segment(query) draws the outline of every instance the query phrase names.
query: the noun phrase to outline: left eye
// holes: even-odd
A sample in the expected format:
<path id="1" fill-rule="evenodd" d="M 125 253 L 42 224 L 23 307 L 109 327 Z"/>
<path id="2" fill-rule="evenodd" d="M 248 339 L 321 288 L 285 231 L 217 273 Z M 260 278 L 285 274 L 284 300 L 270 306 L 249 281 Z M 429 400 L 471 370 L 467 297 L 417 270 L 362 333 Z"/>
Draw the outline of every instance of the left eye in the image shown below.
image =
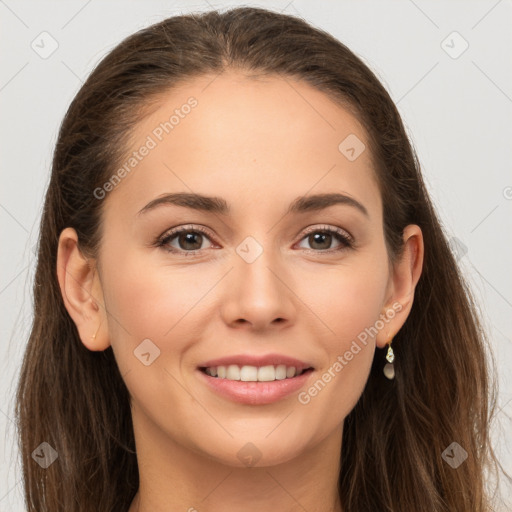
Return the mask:
<path id="1" fill-rule="evenodd" d="M 330 229 L 324 229 L 318 230 L 310 231 L 302 240 L 306 240 L 313 246 L 312 249 L 317 249 L 316 252 L 330 250 L 332 241 L 337 240 L 341 244 L 333 250 L 342 250 L 352 245 L 349 236 Z"/>
<path id="2" fill-rule="evenodd" d="M 178 251 L 191 252 L 202 249 L 202 239 L 204 238 L 209 239 L 206 234 L 196 230 L 186 229 L 182 229 L 173 232 L 164 237 L 158 245 L 164 246 L 171 251 Z M 171 244 L 171 241 L 177 239 L 178 248 Z"/>

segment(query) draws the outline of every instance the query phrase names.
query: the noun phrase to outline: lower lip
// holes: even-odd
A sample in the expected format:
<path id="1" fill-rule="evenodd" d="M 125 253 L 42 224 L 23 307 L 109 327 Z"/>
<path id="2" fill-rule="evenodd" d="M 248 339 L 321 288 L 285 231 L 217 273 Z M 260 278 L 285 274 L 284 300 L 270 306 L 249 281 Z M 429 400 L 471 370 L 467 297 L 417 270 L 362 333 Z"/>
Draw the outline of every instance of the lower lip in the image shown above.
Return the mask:
<path id="1" fill-rule="evenodd" d="M 267 382 L 253 382 L 235 381 L 222 378 L 212 377 L 200 370 L 197 370 L 201 377 L 210 388 L 221 395 L 235 402 L 240 403 L 254 405 L 260 405 L 269 404 L 280 400 L 296 392 L 305 385 L 305 383 L 314 370 L 309 369 L 299 376 Z"/>

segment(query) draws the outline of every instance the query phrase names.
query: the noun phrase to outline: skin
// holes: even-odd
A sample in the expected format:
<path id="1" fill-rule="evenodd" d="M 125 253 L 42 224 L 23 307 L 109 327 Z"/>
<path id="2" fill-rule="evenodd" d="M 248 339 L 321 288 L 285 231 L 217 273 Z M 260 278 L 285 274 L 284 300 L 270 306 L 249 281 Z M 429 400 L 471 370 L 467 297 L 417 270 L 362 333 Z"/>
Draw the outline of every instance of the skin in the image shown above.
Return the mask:
<path id="1" fill-rule="evenodd" d="M 91 350 L 104 350 L 111 345 L 130 394 L 141 485 L 129 512 L 266 510 L 342 511 L 337 489 L 343 422 L 359 398 L 367 381 L 376 345 L 381 348 L 403 325 L 410 311 L 423 260 L 422 230 L 414 224 L 404 229 L 405 253 L 393 268 L 389 263 L 383 233 L 382 204 L 368 149 L 351 162 L 338 149 L 339 143 L 352 133 L 368 146 L 366 134 L 356 118 L 330 100 L 328 96 L 306 84 L 278 77 L 248 78 L 240 72 L 228 71 L 217 77 L 203 75 L 162 95 L 157 109 L 136 126 L 129 154 L 141 146 L 157 125 L 194 95 L 199 103 L 137 166 L 105 199 L 102 243 L 97 259 L 87 259 L 78 251 L 76 231 L 68 227 L 60 235 L 57 270 L 63 298 L 84 345 Z M 297 393 L 269 405 L 238 404 L 213 392 L 198 379 L 196 367 L 208 359 L 235 354 L 283 353 L 310 363 L 315 369 L 304 388 L 308 388 L 342 356 L 361 332 L 398 302 L 402 307 L 329 383 L 305 405 L 298 401 Z M 138 212 L 153 199 L 168 192 L 193 192 L 225 198 L 233 211 L 227 216 L 168 204 L 138 216 Z M 349 205 L 334 205 L 322 210 L 284 215 L 289 204 L 300 195 L 340 191 L 366 206 L 368 217 Z M 179 254 L 154 246 L 154 240 L 171 228 L 191 224 L 203 226 L 212 236 L 197 235 L 198 255 L 185 256 L 190 247 L 176 236 L 170 244 Z M 333 236 L 320 244 L 303 232 L 310 226 L 342 228 L 355 238 L 355 247 L 334 251 L 344 245 Z M 134 356 L 134 350 L 147 337 L 159 348 L 160 356 L 147 367 Z M 263 254 L 248 264 L 235 250 L 250 235 L 263 247 Z M 250 468 L 236 454 L 250 441 L 261 458 Z"/>

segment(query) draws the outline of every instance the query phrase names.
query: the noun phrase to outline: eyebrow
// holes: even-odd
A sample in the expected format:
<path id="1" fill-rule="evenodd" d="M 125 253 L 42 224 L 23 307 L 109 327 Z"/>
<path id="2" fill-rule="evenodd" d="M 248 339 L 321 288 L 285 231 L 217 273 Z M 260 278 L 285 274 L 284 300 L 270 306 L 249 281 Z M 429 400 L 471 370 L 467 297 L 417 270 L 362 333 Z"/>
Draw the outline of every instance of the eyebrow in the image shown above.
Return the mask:
<path id="1" fill-rule="evenodd" d="M 168 193 L 157 198 L 151 201 L 139 211 L 137 215 L 143 214 L 163 205 L 173 205 L 180 206 L 196 210 L 214 213 L 224 215 L 229 215 L 231 210 L 228 204 L 223 198 L 217 197 L 207 196 L 195 193 Z M 326 193 L 321 194 L 301 196 L 295 199 L 289 206 L 286 214 L 293 213 L 305 213 L 311 211 L 318 211 L 337 204 L 346 205 L 355 208 L 369 218 L 369 214 L 365 206 L 355 199 L 349 196 L 339 193 Z"/>

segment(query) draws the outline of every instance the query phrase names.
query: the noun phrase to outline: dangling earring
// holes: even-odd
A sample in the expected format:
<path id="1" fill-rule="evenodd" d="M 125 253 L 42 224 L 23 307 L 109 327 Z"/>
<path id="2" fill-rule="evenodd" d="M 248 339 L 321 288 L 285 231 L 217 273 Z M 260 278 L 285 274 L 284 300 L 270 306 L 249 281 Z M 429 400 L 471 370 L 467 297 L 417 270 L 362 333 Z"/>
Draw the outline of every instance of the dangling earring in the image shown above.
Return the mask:
<path id="1" fill-rule="evenodd" d="M 386 356 L 386 360 L 389 362 L 383 367 L 383 372 L 386 377 L 391 380 L 395 378 L 395 372 L 393 362 L 395 357 L 394 354 L 393 350 L 391 347 L 392 338 L 388 342 L 388 350 Z"/>

